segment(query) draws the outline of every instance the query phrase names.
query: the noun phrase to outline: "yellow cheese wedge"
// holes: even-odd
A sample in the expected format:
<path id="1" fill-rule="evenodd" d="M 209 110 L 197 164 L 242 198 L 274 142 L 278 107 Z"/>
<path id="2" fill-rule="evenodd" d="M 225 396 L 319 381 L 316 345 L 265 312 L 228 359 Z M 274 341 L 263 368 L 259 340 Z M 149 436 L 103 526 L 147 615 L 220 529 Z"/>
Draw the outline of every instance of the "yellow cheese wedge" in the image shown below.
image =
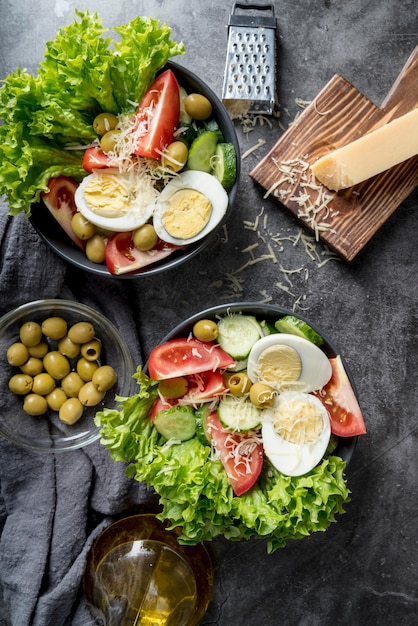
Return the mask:
<path id="1" fill-rule="evenodd" d="M 348 144 L 318 159 L 311 167 L 313 173 L 316 179 L 331 190 L 338 191 L 353 186 L 387 170 L 392 167 L 418 154 L 418 107 L 410 112 L 400 117 Z"/>

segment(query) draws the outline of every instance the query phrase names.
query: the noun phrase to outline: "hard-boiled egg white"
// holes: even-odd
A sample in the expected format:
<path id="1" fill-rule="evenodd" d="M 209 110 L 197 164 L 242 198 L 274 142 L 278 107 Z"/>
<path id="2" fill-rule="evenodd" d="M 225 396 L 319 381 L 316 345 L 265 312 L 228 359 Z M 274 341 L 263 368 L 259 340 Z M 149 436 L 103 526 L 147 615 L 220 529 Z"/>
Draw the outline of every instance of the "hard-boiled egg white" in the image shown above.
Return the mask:
<path id="1" fill-rule="evenodd" d="M 113 232 L 125 232 L 134 230 L 147 222 L 153 214 L 157 192 L 153 186 L 151 178 L 147 175 L 141 178 L 109 170 L 95 172 L 85 177 L 75 192 L 75 202 L 78 210 L 88 221 L 103 230 Z"/>
<path id="2" fill-rule="evenodd" d="M 160 239 L 173 244 L 182 245 L 193 243 L 208 235 L 221 221 L 224 216 L 228 206 L 228 196 L 221 184 L 215 177 L 205 172 L 193 170 L 186 170 L 173 178 L 163 189 L 156 202 L 153 220 L 154 227 Z"/>
<path id="3" fill-rule="evenodd" d="M 284 333 L 274 333 L 260 339 L 254 344 L 248 357 L 247 372 L 252 382 L 260 381 L 270 386 L 278 392 L 289 390 L 309 392 L 322 388 L 331 378 L 332 371 L 329 359 L 321 349 L 308 340 L 298 336 Z"/>
<path id="4" fill-rule="evenodd" d="M 312 470 L 321 460 L 327 448 L 331 436 L 330 421 L 328 413 L 320 400 L 311 394 L 289 391 L 281 394 L 277 397 L 273 406 L 264 410 L 262 430 L 262 436 L 264 451 L 267 457 L 276 469 L 287 476 L 300 476 Z"/>

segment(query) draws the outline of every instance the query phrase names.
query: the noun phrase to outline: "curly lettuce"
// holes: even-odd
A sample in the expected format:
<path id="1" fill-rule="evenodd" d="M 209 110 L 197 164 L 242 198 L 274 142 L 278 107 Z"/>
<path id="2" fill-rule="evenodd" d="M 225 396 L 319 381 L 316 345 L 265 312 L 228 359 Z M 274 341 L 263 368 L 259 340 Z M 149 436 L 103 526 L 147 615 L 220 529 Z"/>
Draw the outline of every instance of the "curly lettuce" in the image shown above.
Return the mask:
<path id="1" fill-rule="evenodd" d="M 119 410 L 106 409 L 96 414 L 95 423 L 101 430 L 101 441 L 108 449 L 113 460 L 129 462 L 127 474 L 139 481 L 143 481 L 159 495 L 162 510 L 158 517 L 162 520 L 169 520 L 170 529 L 181 528 L 179 542 L 193 545 L 222 535 L 231 540 L 266 538 L 269 554 L 285 546 L 288 539 L 301 539 L 314 532 L 326 530 L 336 519 L 335 515 L 344 513 L 344 504 L 349 501 L 349 491 L 344 477 L 345 463 L 339 456 L 330 455 L 305 476 L 291 477 L 281 474 L 266 459 L 262 473 L 254 487 L 242 496 L 235 496 L 221 462 L 212 459 L 210 447 L 202 444 L 196 437 L 181 443 L 169 442 L 158 434 L 150 419 L 150 410 L 158 392 L 156 384 L 138 368 L 136 376 L 140 387 L 139 393 L 122 401 Z"/>
<path id="2" fill-rule="evenodd" d="M 107 31 L 96 13 L 76 11 L 77 20 L 59 31 L 54 40 L 47 42 L 44 58 L 35 77 L 19 68 L 4 79 L 0 92 L 0 194 L 5 196 L 13 216 L 24 210 L 30 217 L 32 204 L 39 201 L 41 192 L 48 190 L 47 183 L 50 178 L 60 175 L 70 176 L 79 181 L 87 174 L 82 168 L 83 148 L 97 138 L 92 123 L 95 116 L 102 111 L 118 114 L 131 112 L 158 72 L 167 62 L 170 57 L 184 53 L 184 45 L 170 40 L 170 28 L 149 17 L 137 17 L 128 24 L 115 28 L 118 40 L 104 36 Z"/>

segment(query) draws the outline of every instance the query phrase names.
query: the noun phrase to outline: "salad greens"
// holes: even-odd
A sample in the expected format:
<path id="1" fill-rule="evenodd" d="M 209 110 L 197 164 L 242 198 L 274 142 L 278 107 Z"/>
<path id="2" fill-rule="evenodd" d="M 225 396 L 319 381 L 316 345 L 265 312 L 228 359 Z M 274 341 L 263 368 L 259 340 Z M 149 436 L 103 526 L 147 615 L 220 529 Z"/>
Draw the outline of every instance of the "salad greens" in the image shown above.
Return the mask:
<path id="1" fill-rule="evenodd" d="M 150 418 L 151 407 L 158 394 L 158 382 L 152 380 L 138 367 L 135 377 L 139 385 L 138 394 L 121 400 L 120 409 L 106 409 L 96 414 L 95 422 L 101 429 L 101 441 L 108 449 L 113 460 L 128 462 L 127 475 L 145 483 L 159 494 L 162 511 L 157 518 L 170 521 L 170 528 L 181 527 L 180 543 L 193 545 L 222 535 L 231 540 L 267 538 L 269 553 L 285 546 L 288 539 L 300 539 L 316 531 L 325 531 L 335 519 L 335 515 L 344 512 L 344 503 L 350 499 L 344 476 L 345 462 L 338 456 L 328 456 L 309 473 L 298 477 L 284 476 L 265 460 L 261 476 L 251 490 L 239 497 L 234 495 L 220 460 L 212 460 L 210 446 L 202 444 L 196 437 L 181 443 L 172 442 L 159 435 Z"/>
<path id="2" fill-rule="evenodd" d="M 3 121 L 0 131 L 0 194 L 6 196 L 12 216 L 24 210 L 30 217 L 32 203 L 39 201 L 41 191 L 47 191 L 48 180 L 59 175 L 67 175 L 79 181 L 87 174 L 82 167 L 83 152 L 76 148 L 91 143 L 97 136 L 92 127 L 93 118 L 102 111 L 118 114 L 134 111 L 138 102 L 159 71 L 172 56 L 184 54 L 184 44 L 171 41 L 169 27 L 149 17 L 137 17 L 128 24 L 113 28 L 119 37 L 117 41 L 103 35 L 107 32 L 96 13 L 75 11 L 79 20 L 60 30 L 54 40 L 47 42 L 45 56 L 35 77 L 20 68 L 6 77 L 0 90 L 0 117 Z"/>

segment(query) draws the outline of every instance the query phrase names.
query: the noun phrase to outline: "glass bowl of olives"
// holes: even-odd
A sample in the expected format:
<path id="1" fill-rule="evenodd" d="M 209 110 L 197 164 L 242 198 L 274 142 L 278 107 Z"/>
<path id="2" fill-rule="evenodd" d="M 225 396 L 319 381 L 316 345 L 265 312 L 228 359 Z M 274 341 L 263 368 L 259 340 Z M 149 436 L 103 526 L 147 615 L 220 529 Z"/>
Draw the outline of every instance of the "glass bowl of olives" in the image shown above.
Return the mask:
<path id="1" fill-rule="evenodd" d="M 20 446 L 38 452 L 58 452 L 81 448 L 97 440 L 101 434 L 94 423 L 95 414 L 105 406 L 117 406 L 117 396 L 129 396 L 132 392 L 134 367 L 127 344 L 115 326 L 98 311 L 81 303 L 57 299 L 29 302 L 5 314 L 0 320 L 0 435 Z"/>

